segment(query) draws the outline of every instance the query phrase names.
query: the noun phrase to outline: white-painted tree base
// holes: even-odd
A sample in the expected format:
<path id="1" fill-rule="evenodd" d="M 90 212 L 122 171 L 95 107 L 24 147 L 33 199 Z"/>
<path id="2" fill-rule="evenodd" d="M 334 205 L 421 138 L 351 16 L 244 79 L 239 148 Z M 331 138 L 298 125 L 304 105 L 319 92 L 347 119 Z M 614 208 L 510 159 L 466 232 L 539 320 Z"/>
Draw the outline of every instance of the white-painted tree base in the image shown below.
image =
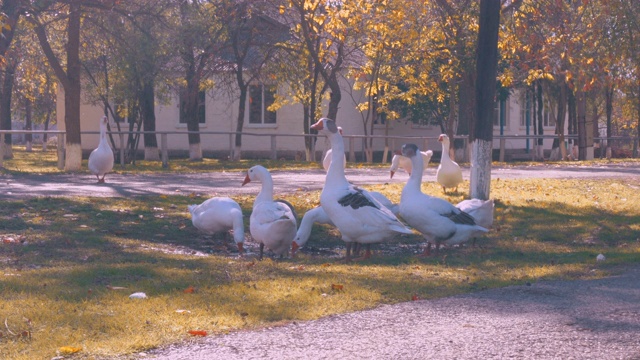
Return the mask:
<path id="1" fill-rule="evenodd" d="M 198 160 L 202 160 L 202 152 L 200 143 L 196 143 L 198 144 L 190 144 L 189 147 L 189 160 L 195 161 Z"/>
<path id="2" fill-rule="evenodd" d="M 240 146 L 236 146 L 233 151 L 232 161 L 237 161 L 241 160 L 241 153 L 242 151 Z"/>
<path id="3" fill-rule="evenodd" d="M 65 171 L 78 171 L 81 169 L 82 161 L 82 151 L 81 144 L 74 144 L 66 143 L 65 154 L 65 168 L 64 166 Z"/>
<path id="4" fill-rule="evenodd" d="M 2 143 L 2 153 L 3 159 L 13 159 L 13 152 L 12 147 L 11 145 L 6 143 Z M 0 136 L 5 136 L 3 135 L 5 134 L 1 135 Z"/>
<path id="5" fill-rule="evenodd" d="M 144 154 L 144 159 L 148 161 L 160 161 L 160 153 L 158 148 L 156 147 L 145 147 Z"/>
<path id="6" fill-rule="evenodd" d="M 26 152 L 32 152 L 33 150 L 32 142 L 31 141 L 27 141 L 25 147 Z"/>
<path id="7" fill-rule="evenodd" d="M 490 196 L 491 166 L 492 162 L 492 142 L 478 139 L 476 139 L 471 145 L 471 161 L 470 184 L 470 197 L 475 199 L 488 200 Z"/>

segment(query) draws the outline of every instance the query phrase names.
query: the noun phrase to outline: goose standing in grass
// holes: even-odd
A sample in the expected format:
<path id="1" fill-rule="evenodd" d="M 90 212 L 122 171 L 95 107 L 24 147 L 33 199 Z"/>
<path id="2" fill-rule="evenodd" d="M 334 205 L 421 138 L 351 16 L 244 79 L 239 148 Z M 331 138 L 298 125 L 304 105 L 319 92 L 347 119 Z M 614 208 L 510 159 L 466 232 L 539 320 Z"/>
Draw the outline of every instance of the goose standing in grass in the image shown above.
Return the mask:
<path id="1" fill-rule="evenodd" d="M 106 133 L 107 131 L 108 118 L 104 115 L 100 121 L 100 138 L 98 147 L 91 152 L 88 161 L 88 168 L 97 178 L 99 183 L 104 183 L 106 174 L 113 169 L 114 161 L 114 157 L 113 152 L 108 142 Z"/>
<path id="2" fill-rule="evenodd" d="M 243 253 L 244 233 L 243 213 L 238 203 L 232 199 L 227 197 L 215 197 L 209 199 L 198 205 L 189 205 L 188 209 L 191 214 L 193 226 L 203 232 L 209 234 L 214 234 L 220 232 L 224 232 L 228 235 L 228 230 L 233 230 L 233 236 L 239 252 L 241 254 Z"/>
<path id="3" fill-rule="evenodd" d="M 334 120 L 323 118 L 310 127 L 328 137 L 331 143 L 332 153 L 332 159 L 320 198 L 321 206 L 328 216 L 338 229 L 347 245 L 346 262 L 351 261 L 351 250 L 354 243 L 365 244 L 379 243 L 393 237 L 398 234 L 412 234 L 412 231 L 402 224 L 393 213 L 386 208 L 367 191 L 354 186 L 347 181 L 344 170 L 344 143 Z M 364 258 L 371 256 L 368 248 Z"/>
<path id="4" fill-rule="evenodd" d="M 394 178 L 393 177 L 396 171 L 400 168 L 407 172 L 411 176 L 412 167 L 411 160 L 401 154 L 401 152 L 395 151 L 392 160 L 390 170 L 390 178 Z M 429 150 L 425 151 L 420 152 L 423 158 L 424 169 L 425 167 L 425 170 L 433 155 L 433 151 Z"/>
<path id="5" fill-rule="evenodd" d="M 480 234 L 487 232 L 487 229 L 476 224 L 475 219 L 470 215 L 443 199 L 424 194 L 421 189 L 423 163 L 421 156 L 417 156 L 419 148 L 414 144 L 405 144 L 402 148 L 403 155 L 411 159 L 414 170 L 402 191 L 400 206 L 400 216 L 411 226 L 422 233 L 428 244 L 423 255 L 430 255 L 431 244 L 435 244 L 436 252 L 441 244 L 450 245 L 461 244 Z"/>
<path id="6" fill-rule="evenodd" d="M 318 206 L 306 212 L 302 219 L 294 240 L 292 243 L 292 255 L 294 255 L 298 249 L 304 246 L 309 239 L 312 229 L 313 223 L 326 224 L 333 226 L 335 225 L 328 216 L 321 206 Z M 399 205 L 393 203 L 381 193 L 377 192 L 369 192 L 371 196 L 378 200 L 381 204 L 392 212 L 396 217 L 399 213 Z"/>
<path id="7" fill-rule="evenodd" d="M 289 205 L 282 201 L 273 201 L 273 182 L 272 177 L 268 170 L 262 166 L 256 165 L 249 169 L 242 184 L 243 186 L 252 181 L 256 181 L 261 182 L 262 186 L 259 193 L 254 200 L 253 209 L 250 218 L 250 231 L 252 238 L 256 240 L 260 245 L 260 250 L 259 259 L 262 259 L 265 246 L 281 257 L 288 253 L 297 230 L 297 222 L 293 208 Z"/>
<path id="8" fill-rule="evenodd" d="M 461 168 L 457 163 L 450 158 L 449 153 L 450 142 L 449 137 L 445 134 L 440 134 L 438 141 L 442 143 L 442 153 L 440 162 L 436 174 L 436 180 L 442 187 L 445 194 L 447 188 L 454 188 L 454 192 L 457 191 L 457 187 L 463 180 Z"/>

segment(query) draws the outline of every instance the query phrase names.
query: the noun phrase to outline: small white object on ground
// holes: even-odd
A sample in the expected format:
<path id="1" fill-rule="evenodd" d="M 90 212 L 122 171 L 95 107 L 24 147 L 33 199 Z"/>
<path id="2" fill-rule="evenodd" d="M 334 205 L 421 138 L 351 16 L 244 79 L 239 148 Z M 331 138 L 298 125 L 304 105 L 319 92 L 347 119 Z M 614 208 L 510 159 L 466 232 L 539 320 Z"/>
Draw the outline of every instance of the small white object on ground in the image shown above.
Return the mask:
<path id="1" fill-rule="evenodd" d="M 129 298 L 134 299 L 143 299 L 147 298 L 147 295 L 143 292 L 137 292 L 130 295 Z"/>
<path id="2" fill-rule="evenodd" d="M 598 256 L 597 254 L 596 260 L 599 262 L 605 261 L 606 259 L 606 258 L 603 254 L 599 254 Z"/>

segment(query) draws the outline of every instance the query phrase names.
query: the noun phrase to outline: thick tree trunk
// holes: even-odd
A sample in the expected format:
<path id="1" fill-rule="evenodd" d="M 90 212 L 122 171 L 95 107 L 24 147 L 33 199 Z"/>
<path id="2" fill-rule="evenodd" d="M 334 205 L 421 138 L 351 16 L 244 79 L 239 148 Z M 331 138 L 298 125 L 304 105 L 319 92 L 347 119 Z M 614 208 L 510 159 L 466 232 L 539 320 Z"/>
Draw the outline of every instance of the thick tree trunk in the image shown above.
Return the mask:
<path id="1" fill-rule="evenodd" d="M 65 88 L 65 122 L 67 151 L 65 157 L 65 171 L 77 171 L 81 169 L 82 159 L 80 116 L 81 92 L 81 64 L 79 56 L 80 44 L 81 11 L 79 3 L 70 3 L 68 26 L 67 59 L 67 84 Z"/>
<path id="2" fill-rule="evenodd" d="M 12 130 L 11 117 L 11 107 L 12 95 L 15 73 L 16 63 L 9 60 L 4 70 L 0 95 L 0 129 L 5 130 Z M 3 158 L 8 159 L 13 158 L 12 147 L 12 134 L 5 134 L 4 139 L 2 152 Z"/>
<path id="3" fill-rule="evenodd" d="M 613 102 L 614 90 L 614 86 L 610 85 L 606 87 L 605 92 L 606 129 L 606 149 L 601 146 L 600 151 L 606 151 L 606 155 L 608 159 L 610 158 L 611 150 L 612 125 Z"/>
<path id="4" fill-rule="evenodd" d="M 476 123 L 470 139 L 472 144 L 471 175 L 470 182 L 470 197 L 486 200 L 490 197 L 490 190 L 492 152 L 494 99 L 496 92 L 496 79 L 498 47 L 498 34 L 500 18 L 500 0 L 480 0 L 480 15 L 479 30 L 476 60 L 477 71 L 476 88 Z"/>
<path id="5" fill-rule="evenodd" d="M 567 160 L 567 155 L 565 141 L 565 137 L 564 128 L 566 112 L 567 94 L 567 85 L 563 80 L 560 84 L 560 92 L 557 100 L 558 102 L 557 114 L 556 123 L 556 135 L 559 137 L 553 141 L 552 152 L 551 160 Z"/>

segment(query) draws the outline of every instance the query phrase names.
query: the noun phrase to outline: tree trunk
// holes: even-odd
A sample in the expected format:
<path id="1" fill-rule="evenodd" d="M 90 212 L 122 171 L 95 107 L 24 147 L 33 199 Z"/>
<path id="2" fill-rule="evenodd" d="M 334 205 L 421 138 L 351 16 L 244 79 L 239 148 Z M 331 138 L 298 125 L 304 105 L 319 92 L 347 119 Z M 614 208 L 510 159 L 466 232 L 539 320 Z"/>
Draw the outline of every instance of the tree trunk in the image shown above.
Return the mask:
<path id="1" fill-rule="evenodd" d="M 144 80 L 143 87 L 139 101 L 141 109 L 141 115 L 145 133 L 144 135 L 145 153 L 145 160 L 154 161 L 159 161 L 160 159 L 156 135 L 155 133 L 156 127 L 155 106 L 154 108 L 155 98 L 154 79 Z M 146 133 L 148 132 L 155 132 L 153 133 Z"/>
<path id="2" fill-rule="evenodd" d="M 32 104 L 31 100 L 27 99 L 25 101 L 25 125 L 24 130 L 32 130 Z M 32 152 L 32 148 L 33 136 L 30 132 L 25 135 L 25 142 L 26 152 Z"/>
<path id="3" fill-rule="evenodd" d="M 233 160 L 237 161 L 241 159 L 242 143 L 242 134 L 244 122 L 245 114 L 245 110 L 248 90 L 246 85 L 243 83 L 239 84 L 240 90 L 238 113 L 235 141 L 235 146 L 233 156 Z"/>
<path id="4" fill-rule="evenodd" d="M 457 114 L 458 122 L 456 134 L 461 135 L 470 135 L 476 122 L 475 119 L 475 89 L 474 74 L 471 70 L 462 75 L 462 76 L 458 91 L 459 97 Z M 459 148 L 466 150 L 466 145 L 467 141 L 463 139 L 454 139 L 453 143 L 457 153 Z M 463 161 L 470 161 L 467 157 L 468 153 L 465 150 L 462 155 L 456 153 L 456 160 Z"/>
<path id="5" fill-rule="evenodd" d="M 500 0 L 480 0 L 480 12 L 479 31 L 476 58 L 477 73 L 476 86 L 476 123 L 473 127 L 474 131 L 470 136 L 472 144 L 471 174 L 470 183 L 470 197 L 486 200 L 490 197 L 490 193 L 492 151 L 494 98 L 496 91 L 496 81 L 498 46 L 498 34 L 500 18 Z"/>
<path id="6" fill-rule="evenodd" d="M 573 89 L 569 89 L 567 96 L 568 118 L 568 135 L 578 135 L 578 120 L 576 108 L 576 97 Z M 569 149 L 570 151 L 568 157 L 573 160 L 578 160 L 577 146 L 576 148 L 577 142 L 572 138 L 569 142 L 571 145 Z"/>
<path id="7" fill-rule="evenodd" d="M 552 160 L 567 160 L 567 155 L 565 141 L 564 127 L 566 111 L 567 87 L 566 83 L 563 80 L 560 84 L 560 92 L 557 100 L 558 102 L 557 114 L 556 123 L 556 135 L 559 137 L 553 141 L 552 152 L 556 154 L 552 156 Z"/>
<path id="8" fill-rule="evenodd" d="M 82 157 L 80 118 L 81 90 L 81 64 L 79 56 L 80 44 L 81 11 L 79 3 L 74 2 L 70 4 L 67 34 L 68 38 L 67 45 L 67 65 L 65 95 L 65 122 L 66 136 L 65 171 L 77 171 L 81 169 Z"/>
<path id="9" fill-rule="evenodd" d="M 601 153 L 603 150 L 607 154 L 607 158 L 610 158 L 611 150 L 612 125 L 613 102 L 614 90 L 613 85 L 608 85 L 605 90 L 605 100 L 606 122 L 606 149 L 601 146 L 600 149 Z"/>
<path id="10" fill-rule="evenodd" d="M 544 130 L 543 109 L 544 109 L 543 100 L 542 83 L 538 80 L 535 86 L 537 105 L 537 123 L 536 121 L 538 132 L 537 130 L 537 134 L 541 136 L 544 135 Z M 542 137 L 537 140 L 537 158 L 544 161 L 544 140 Z"/>
<path id="11" fill-rule="evenodd" d="M 198 113 L 199 79 L 194 69 L 188 69 L 186 79 L 187 84 L 183 94 L 181 110 L 181 114 L 187 126 L 189 147 L 189 160 L 194 161 L 202 160 L 202 154 L 200 146 L 199 122 L 197 114 Z"/>
<path id="12" fill-rule="evenodd" d="M 0 129 L 5 130 L 12 130 L 11 117 L 11 103 L 16 64 L 14 61 L 8 61 L 4 71 L 4 75 L 2 81 L 2 85 L 0 95 Z M 3 153 L 3 158 L 8 159 L 13 158 L 12 147 L 12 134 L 4 134 Z"/>

